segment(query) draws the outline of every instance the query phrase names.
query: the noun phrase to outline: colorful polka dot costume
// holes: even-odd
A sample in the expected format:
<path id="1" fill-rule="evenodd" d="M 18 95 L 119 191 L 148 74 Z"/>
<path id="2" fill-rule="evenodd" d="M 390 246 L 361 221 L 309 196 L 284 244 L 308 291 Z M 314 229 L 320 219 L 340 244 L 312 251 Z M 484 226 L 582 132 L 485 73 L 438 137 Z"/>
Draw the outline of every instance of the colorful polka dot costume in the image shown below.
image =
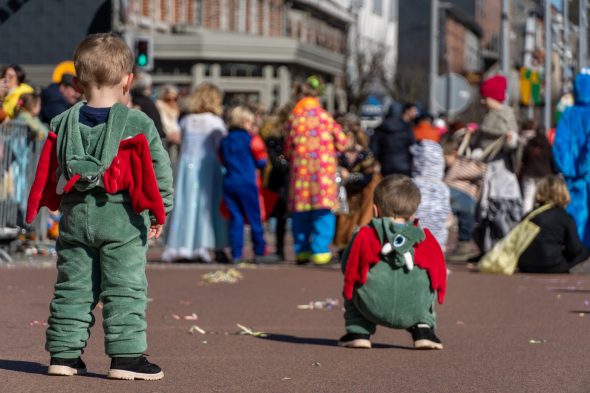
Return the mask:
<path id="1" fill-rule="evenodd" d="M 286 142 L 285 151 L 291 160 L 290 189 L 290 208 L 292 212 L 304 212 L 321 209 L 334 210 L 337 206 L 337 188 L 335 180 L 337 164 L 336 152 L 344 150 L 346 143 L 346 137 L 341 128 L 323 108 L 316 98 L 307 97 L 299 101 L 293 110 L 289 122 L 289 132 Z"/>

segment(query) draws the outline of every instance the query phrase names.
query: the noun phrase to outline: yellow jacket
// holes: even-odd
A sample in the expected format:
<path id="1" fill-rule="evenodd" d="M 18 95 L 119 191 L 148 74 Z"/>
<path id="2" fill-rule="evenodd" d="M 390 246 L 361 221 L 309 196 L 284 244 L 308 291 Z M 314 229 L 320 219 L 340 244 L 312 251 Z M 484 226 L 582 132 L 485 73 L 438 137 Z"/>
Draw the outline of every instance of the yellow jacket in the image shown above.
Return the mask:
<path id="1" fill-rule="evenodd" d="M 22 94 L 33 93 L 34 89 L 26 83 L 22 83 L 7 94 L 3 100 L 2 105 L 3 110 L 10 118 L 14 118 L 14 112 L 17 105 L 18 100 Z"/>

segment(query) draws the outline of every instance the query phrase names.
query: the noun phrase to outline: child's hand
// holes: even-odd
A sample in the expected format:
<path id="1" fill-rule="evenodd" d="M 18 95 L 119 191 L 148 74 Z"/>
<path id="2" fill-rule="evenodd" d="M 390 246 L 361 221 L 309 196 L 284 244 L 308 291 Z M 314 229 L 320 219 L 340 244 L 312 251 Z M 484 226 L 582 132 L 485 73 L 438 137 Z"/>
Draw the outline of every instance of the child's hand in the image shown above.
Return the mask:
<path id="1" fill-rule="evenodd" d="M 158 239 L 162 233 L 163 227 L 162 225 L 154 223 L 152 223 L 149 229 L 148 238 L 149 239 L 154 239 L 152 238 Z"/>

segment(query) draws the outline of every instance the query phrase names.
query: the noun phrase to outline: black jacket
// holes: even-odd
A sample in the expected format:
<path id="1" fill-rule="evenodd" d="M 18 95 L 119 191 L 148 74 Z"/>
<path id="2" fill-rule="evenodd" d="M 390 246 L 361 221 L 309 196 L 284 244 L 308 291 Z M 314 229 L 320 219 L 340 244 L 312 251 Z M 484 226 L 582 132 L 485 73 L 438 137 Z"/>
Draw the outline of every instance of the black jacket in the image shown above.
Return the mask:
<path id="1" fill-rule="evenodd" d="M 560 208 L 553 208 L 534 217 L 531 221 L 540 227 L 540 232 L 530 245 L 520 257 L 518 265 L 520 271 L 530 273 L 566 273 L 574 266 L 590 257 L 590 251 L 580 241 L 575 222 L 572 217 L 567 214 L 566 211 Z"/>
<path id="2" fill-rule="evenodd" d="M 411 123 L 404 122 L 401 117 L 401 107 L 397 104 L 393 104 L 390 108 L 382 123 L 376 128 L 371 140 L 371 149 L 375 158 L 381 165 L 381 172 L 383 176 L 395 174 L 411 175 L 411 167 L 412 157 L 409 149 L 415 142 L 414 136 Z"/>
<path id="3" fill-rule="evenodd" d="M 40 118 L 43 123 L 49 124 L 52 118 L 60 114 L 70 108 L 71 106 L 64 98 L 59 89 L 59 84 L 53 83 L 41 92 L 41 107 Z"/>
<path id="4" fill-rule="evenodd" d="M 153 120 L 154 123 L 160 138 L 164 139 L 166 136 L 164 132 L 163 127 L 161 120 L 160 114 L 153 100 L 149 97 L 145 95 L 137 93 L 132 93 L 133 104 L 139 106 L 140 110 Z"/>

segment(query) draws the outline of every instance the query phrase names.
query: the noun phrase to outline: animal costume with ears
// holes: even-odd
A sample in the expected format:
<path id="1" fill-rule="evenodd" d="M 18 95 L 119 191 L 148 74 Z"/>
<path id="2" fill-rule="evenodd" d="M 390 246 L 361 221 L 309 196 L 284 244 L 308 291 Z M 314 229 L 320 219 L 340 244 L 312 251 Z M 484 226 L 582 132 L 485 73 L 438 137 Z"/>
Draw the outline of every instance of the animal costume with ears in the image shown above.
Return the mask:
<path id="1" fill-rule="evenodd" d="M 360 229 L 342 258 L 342 269 L 344 273 L 345 321 L 347 333 L 374 334 L 377 325 L 400 329 L 407 329 L 419 323 L 426 324 L 434 328 L 436 324 L 436 316 L 434 310 L 434 298 L 437 293 L 438 302 L 442 304 L 446 290 L 446 267 L 441 249 L 433 235 L 427 230 L 423 230 L 415 224 L 398 224 L 388 218 L 372 219 L 370 224 Z"/>
<path id="2" fill-rule="evenodd" d="M 147 350 L 145 311 L 147 303 L 147 283 L 145 272 L 148 230 L 150 219 L 142 210 L 150 209 L 152 220 L 162 224 L 172 208 L 172 173 L 169 160 L 152 121 L 141 112 L 116 104 L 111 108 L 106 123 L 90 127 L 80 123 L 80 108 L 85 103 L 80 103 L 52 120 L 51 128 L 58 135 L 52 134 L 44 147 L 29 199 L 27 220 L 32 221 L 41 206 L 62 210 L 60 233 L 57 242 L 57 282 L 51 304 L 46 346 L 52 357 L 69 359 L 79 357 L 85 348 L 94 319 L 92 311 L 100 300 L 103 304 L 103 325 L 105 332 L 105 351 L 110 356 L 139 356 Z M 63 183 L 64 193 L 60 196 L 57 191 Z"/>

